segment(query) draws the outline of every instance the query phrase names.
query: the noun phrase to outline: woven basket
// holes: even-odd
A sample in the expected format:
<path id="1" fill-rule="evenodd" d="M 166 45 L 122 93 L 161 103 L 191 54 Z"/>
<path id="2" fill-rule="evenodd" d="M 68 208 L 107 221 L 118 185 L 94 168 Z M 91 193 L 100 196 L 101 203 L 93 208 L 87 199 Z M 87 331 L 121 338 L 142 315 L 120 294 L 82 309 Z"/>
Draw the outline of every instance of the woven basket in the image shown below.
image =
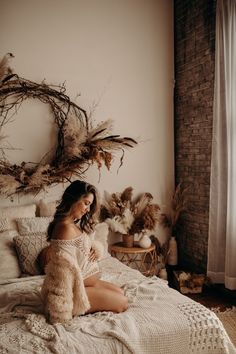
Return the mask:
<path id="1" fill-rule="evenodd" d="M 134 243 L 134 235 L 124 234 L 123 233 L 122 238 L 124 247 L 133 247 Z"/>

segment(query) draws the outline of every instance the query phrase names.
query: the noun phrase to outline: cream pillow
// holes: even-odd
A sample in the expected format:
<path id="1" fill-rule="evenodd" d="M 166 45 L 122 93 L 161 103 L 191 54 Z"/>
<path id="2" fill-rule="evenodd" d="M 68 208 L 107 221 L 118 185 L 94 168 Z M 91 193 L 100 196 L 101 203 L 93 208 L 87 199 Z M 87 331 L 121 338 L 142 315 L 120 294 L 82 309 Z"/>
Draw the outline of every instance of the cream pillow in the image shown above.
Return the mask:
<path id="1" fill-rule="evenodd" d="M 21 271 L 18 260 L 15 248 L 14 246 L 13 237 L 17 236 L 18 234 L 15 230 L 11 230 L 9 231 L 5 231 L 0 233 L 0 280 L 4 279 L 17 278 L 21 276 Z"/>
<path id="2" fill-rule="evenodd" d="M 8 220 L 10 229 L 17 230 L 17 225 L 15 220 L 16 218 L 25 217 L 34 217 L 36 214 L 36 204 L 31 204 L 29 205 L 17 206 L 0 208 L 0 219 L 3 218 L 7 218 Z"/>
<path id="3" fill-rule="evenodd" d="M 45 202 L 45 201 L 41 199 L 39 202 L 39 215 L 43 217 L 47 217 L 54 216 L 56 209 L 57 202 L 55 201 L 49 202 Z"/>
<path id="4" fill-rule="evenodd" d="M 0 218 L 0 232 L 7 231 L 7 230 L 11 230 L 12 226 L 12 224 L 8 218 Z"/>
<path id="5" fill-rule="evenodd" d="M 109 229 L 107 223 L 103 222 L 104 223 L 98 223 L 95 227 L 94 234 L 92 234 L 92 239 L 95 241 L 99 241 L 102 245 L 104 249 L 103 258 L 108 257 L 106 256 L 110 255 L 108 252 L 108 237 Z"/>
<path id="6" fill-rule="evenodd" d="M 49 224 L 52 220 L 52 217 L 33 217 L 29 218 L 17 218 L 16 221 L 18 230 L 21 236 L 22 235 L 23 235 L 35 233 L 46 233 Z"/>
<path id="7" fill-rule="evenodd" d="M 49 242 L 47 242 L 46 234 L 38 233 L 40 234 L 33 234 L 22 236 L 17 236 L 13 238 L 18 256 L 20 267 L 23 273 L 31 275 L 36 275 L 40 274 L 40 271 L 38 263 L 37 258 L 42 249 L 49 245 Z"/>

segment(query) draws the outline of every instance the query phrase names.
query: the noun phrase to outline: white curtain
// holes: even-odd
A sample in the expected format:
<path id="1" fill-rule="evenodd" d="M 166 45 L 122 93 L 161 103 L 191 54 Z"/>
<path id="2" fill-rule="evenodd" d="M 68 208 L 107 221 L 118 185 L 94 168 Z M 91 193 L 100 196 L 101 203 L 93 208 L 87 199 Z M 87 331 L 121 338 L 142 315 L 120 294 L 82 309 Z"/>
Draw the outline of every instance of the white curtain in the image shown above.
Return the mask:
<path id="1" fill-rule="evenodd" d="M 213 116 L 213 130 L 212 153 L 211 177 L 210 198 L 209 232 L 208 249 L 208 263 L 207 274 L 214 283 L 224 283 L 226 288 L 236 291 L 236 103 L 236 0 L 218 0 L 216 12 L 216 29 L 215 84 Z"/>

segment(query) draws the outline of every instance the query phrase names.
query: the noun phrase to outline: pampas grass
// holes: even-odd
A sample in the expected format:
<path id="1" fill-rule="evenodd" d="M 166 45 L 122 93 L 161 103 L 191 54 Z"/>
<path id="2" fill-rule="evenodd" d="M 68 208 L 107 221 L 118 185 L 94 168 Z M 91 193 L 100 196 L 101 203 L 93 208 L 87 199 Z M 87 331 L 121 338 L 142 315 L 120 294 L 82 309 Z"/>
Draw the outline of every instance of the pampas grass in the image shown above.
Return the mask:
<path id="1" fill-rule="evenodd" d="M 172 197 L 171 204 L 171 208 L 169 213 L 160 212 L 158 216 L 159 223 L 164 227 L 168 227 L 172 229 L 174 235 L 175 231 L 176 225 L 181 214 L 188 209 L 189 200 L 188 199 L 188 195 L 191 187 L 192 186 L 188 185 L 184 187 L 183 183 L 179 183 L 176 188 Z"/>

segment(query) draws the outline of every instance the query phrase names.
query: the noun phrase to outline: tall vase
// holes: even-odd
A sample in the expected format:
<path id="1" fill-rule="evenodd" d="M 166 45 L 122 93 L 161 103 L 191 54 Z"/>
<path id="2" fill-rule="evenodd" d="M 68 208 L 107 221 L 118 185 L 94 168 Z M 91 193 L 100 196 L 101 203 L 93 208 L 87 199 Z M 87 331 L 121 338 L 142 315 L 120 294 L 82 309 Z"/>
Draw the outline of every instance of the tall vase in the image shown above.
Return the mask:
<path id="1" fill-rule="evenodd" d="M 168 276 L 166 268 L 162 268 L 159 273 L 158 275 L 161 279 L 166 280 L 168 280 Z"/>
<path id="2" fill-rule="evenodd" d="M 175 237 L 171 237 L 169 243 L 169 251 L 168 260 L 168 264 L 174 266 L 178 264 L 178 254 L 177 243 Z"/>
<path id="3" fill-rule="evenodd" d="M 124 247 L 128 247 L 130 248 L 134 246 L 134 235 L 124 234 L 122 235 L 122 239 Z"/>

